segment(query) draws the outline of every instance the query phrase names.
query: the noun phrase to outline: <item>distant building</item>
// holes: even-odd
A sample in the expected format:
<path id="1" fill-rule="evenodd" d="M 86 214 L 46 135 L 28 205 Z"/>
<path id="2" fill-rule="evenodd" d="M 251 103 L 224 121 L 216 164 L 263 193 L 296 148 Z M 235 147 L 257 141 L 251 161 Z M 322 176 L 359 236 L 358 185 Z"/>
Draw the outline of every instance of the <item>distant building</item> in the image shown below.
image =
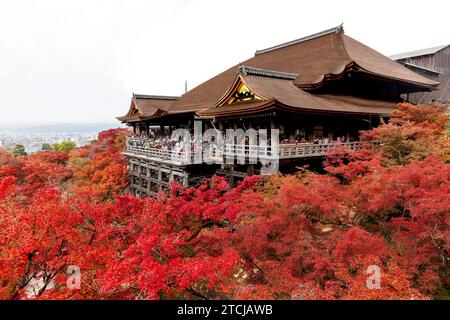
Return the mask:
<path id="1" fill-rule="evenodd" d="M 438 90 L 430 92 L 423 92 L 411 93 L 404 98 L 413 103 L 439 103 L 450 104 L 450 44 L 440 46 L 409 52 L 398 54 L 390 57 L 394 60 L 402 64 L 411 70 L 435 81 L 440 82 L 440 85 Z"/>

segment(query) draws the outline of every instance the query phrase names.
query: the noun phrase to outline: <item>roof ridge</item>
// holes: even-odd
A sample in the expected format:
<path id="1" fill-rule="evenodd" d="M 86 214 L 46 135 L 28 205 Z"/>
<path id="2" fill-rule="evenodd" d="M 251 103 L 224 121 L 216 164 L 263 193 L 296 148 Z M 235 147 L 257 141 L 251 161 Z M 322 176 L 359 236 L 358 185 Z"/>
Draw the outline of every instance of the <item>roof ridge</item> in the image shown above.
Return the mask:
<path id="1" fill-rule="evenodd" d="M 164 100 L 177 100 L 181 97 L 177 96 L 171 96 L 157 95 L 153 95 L 137 94 L 133 93 L 133 98 L 140 99 L 145 99 Z"/>
<path id="2" fill-rule="evenodd" d="M 244 74 L 245 75 L 250 74 L 248 75 L 253 75 L 269 77 L 282 79 L 291 80 L 295 80 L 298 76 L 298 74 L 271 70 L 258 68 L 250 67 L 242 65 L 240 65 L 239 70 L 239 72 Z"/>
<path id="3" fill-rule="evenodd" d="M 342 24 L 336 27 L 332 28 L 316 33 L 307 36 L 294 40 L 290 41 L 261 50 L 256 50 L 255 55 L 255 56 L 261 54 L 286 47 L 317 38 L 326 35 L 333 33 L 337 33 L 342 32 L 344 31 L 343 26 L 343 22 Z"/>

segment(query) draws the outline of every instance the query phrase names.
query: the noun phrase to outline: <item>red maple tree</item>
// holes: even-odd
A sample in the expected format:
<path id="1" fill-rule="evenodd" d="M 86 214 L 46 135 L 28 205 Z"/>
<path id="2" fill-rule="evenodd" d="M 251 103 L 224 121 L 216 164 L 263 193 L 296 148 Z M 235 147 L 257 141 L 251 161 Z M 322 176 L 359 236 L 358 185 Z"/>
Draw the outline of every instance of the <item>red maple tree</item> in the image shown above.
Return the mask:
<path id="1" fill-rule="evenodd" d="M 304 170 L 295 175 L 247 178 L 234 189 L 222 178 L 216 177 L 195 188 L 189 188 L 173 183 L 170 193 L 154 198 L 141 199 L 124 193 L 128 178 L 126 161 L 121 154 L 127 131 L 122 129 L 109 130 L 99 135 L 97 143 L 67 152 L 44 152 L 17 158 L 0 149 L 0 298 L 5 299 L 294 299 L 424 299 L 448 297 L 449 255 L 450 169 L 443 157 L 445 142 L 442 108 L 402 104 L 391 122 L 362 134 L 365 145 L 358 152 L 339 147 L 329 153 L 325 162 L 326 174 L 318 174 Z M 67 268 L 73 264 L 81 269 L 81 288 L 72 290 L 67 286 Z M 374 267 L 381 272 L 379 289 L 367 285 Z"/>

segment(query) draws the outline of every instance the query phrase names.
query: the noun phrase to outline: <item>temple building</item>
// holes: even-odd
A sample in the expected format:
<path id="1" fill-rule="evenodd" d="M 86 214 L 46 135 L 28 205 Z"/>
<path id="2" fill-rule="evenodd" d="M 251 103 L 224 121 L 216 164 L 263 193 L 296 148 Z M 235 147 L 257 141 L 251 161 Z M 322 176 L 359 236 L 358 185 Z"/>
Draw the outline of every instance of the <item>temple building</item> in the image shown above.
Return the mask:
<path id="1" fill-rule="evenodd" d="M 437 81 L 441 83 L 438 89 L 432 92 L 418 92 L 407 95 L 403 97 L 412 103 L 419 104 L 433 103 L 444 104 L 450 104 L 450 44 L 408 52 L 397 54 L 390 57 L 411 70 L 428 78 Z"/>
<path id="2" fill-rule="evenodd" d="M 439 83 L 415 72 L 346 35 L 341 25 L 312 35 L 257 51 L 253 57 L 228 69 L 179 97 L 133 95 L 128 114 L 117 119 L 133 128 L 133 135 L 128 138 L 125 153 L 130 162 L 130 192 L 140 196 L 155 196 L 160 191 L 168 188 L 170 181 L 175 179 L 186 186 L 196 185 L 204 178 L 209 178 L 214 175 L 225 175 L 232 184 L 249 175 L 264 173 L 266 164 L 263 159 L 277 160 L 277 170 L 288 172 L 295 169 L 299 164 L 323 158 L 326 152 L 338 144 L 344 144 L 353 149 L 358 147 L 359 131 L 378 126 L 383 119 L 390 117 L 396 105 L 409 95 L 419 92 L 430 92 L 438 88 Z M 203 132 L 210 128 L 221 134 L 229 131 L 246 132 L 268 130 L 267 139 L 263 134 L 257 135 L 256 141 L 247 135 L 242 140 L 238 133 L 224 143 L 223 153 L 214 151 L 208 163 L 191 161 L 206 151 L 204 141 L 187 141 L 172 135 L 178 129 L 183 129 L 195 136 L 199 129 Z M 261 160 L 256 163 L 250 159 L 232 162 L 223 160 L 235 159 L 236 154 L 252 155 Z"/>

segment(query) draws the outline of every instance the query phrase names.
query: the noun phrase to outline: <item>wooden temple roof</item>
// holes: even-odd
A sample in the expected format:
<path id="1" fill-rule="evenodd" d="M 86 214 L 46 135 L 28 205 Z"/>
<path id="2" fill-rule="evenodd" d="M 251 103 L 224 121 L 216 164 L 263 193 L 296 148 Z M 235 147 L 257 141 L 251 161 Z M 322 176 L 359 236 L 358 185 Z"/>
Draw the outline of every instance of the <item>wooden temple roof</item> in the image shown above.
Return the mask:
<path id="1" fill-rule="evenodd" d="M 154 118 L 168 114 L 169 106 L 175 102 L 180 97 L 170 96 L 159 96 L 151 95 L 133 94 L 129 110 L 125 116 L 117 117 L 118 120 L 124 122 L 131 122 L 145 120 Z"/>
<path id="2" fill-rule="evenodd" d="M 343 113 L 360 114 L 370 114 L 390 115 L 397 103 L 388 101 L 360 98 L 348 95 L 328 94 L 316 94 L 300 89 L 294 84 L 293 80 L 285 79 L 273 76 L 240 73 L 235 82 L 241 82 L 261 99 L 256 100 L 246 101 L 227 104 L 220 102 L 213 106 L 196 112 L 200 117 L 205 118 L 221 116 L 231 116 L 246 113 L 252 113 L 275 110 L 283 110 L 291 112 Z M 225 95 L 222 100 L 226 99 Z"/>
<path id="3" fill-rule="evenodd" d="M 395 103 L 391 102 L 361 98 L 346 95 L 318 93 L 320 88 L 332 80 L 343 78 L 348 72 L 353 72 L 391 83 L 405 91 L 401 93 L 433 90 L 440 84 L 415 73 L 380 53 L 345 35 L 341 25 L 313 35 L 261 50 L 257 51 L 254 57 L 232 67 L 189 91 L 176 100 L 171 100 L 167 109 L 158 108 L 161 115 L 163 110 L 168 114 L 195 113 L 201 117 L 210 117 L 241 112 L 251 113 L 272 108 L 282 108 L 337 112 L 387 114 L 395 107 Z M 220 105 L 219 104 L 232 89 L 239 77 L 252 90 L 264 97 L 258 101 Z M 155 115 L 154 110 L 150 109 L 145 113 Z"/>

